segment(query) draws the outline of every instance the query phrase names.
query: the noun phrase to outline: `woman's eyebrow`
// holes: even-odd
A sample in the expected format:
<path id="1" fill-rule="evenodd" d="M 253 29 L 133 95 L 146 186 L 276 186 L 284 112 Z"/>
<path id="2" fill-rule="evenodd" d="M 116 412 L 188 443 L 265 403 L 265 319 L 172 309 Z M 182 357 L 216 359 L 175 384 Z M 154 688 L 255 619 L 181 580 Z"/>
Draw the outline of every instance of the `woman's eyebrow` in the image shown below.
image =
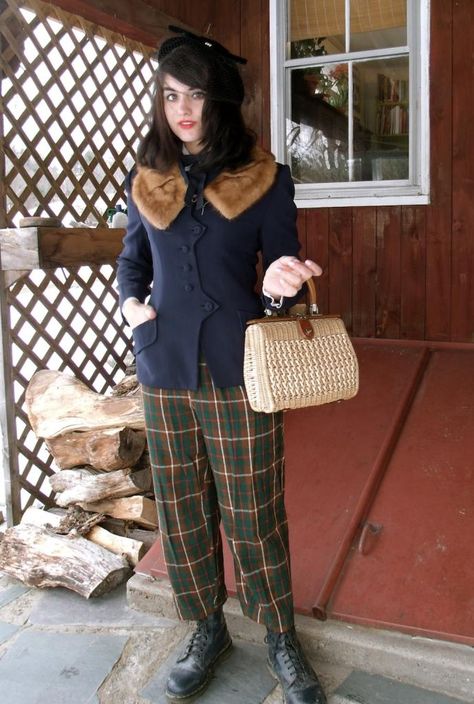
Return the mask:
<path id="1" fill-rule="evenodd" d="M 185 93 L 190 93 L 200 90 L 198 91 L 205 92 L 201 90 L 203 89 L 197 88 L 189 88 L 188 90 L 182 91 L 179 90 L 175 88 L 165 85 L 163 87 L 163 91 L 170 91 L 176 93 L 187 94 Z"/>

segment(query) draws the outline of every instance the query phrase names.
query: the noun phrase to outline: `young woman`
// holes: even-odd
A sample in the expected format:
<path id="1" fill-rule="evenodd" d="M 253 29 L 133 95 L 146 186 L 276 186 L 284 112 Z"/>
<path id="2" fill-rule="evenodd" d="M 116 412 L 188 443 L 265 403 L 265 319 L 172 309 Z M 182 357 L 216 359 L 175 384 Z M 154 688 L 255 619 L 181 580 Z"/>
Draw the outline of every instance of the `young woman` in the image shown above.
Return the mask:
<path id="1" fill-rule="evenodd" d="M 295 634 L 284 495 L 283 415 L 252 412 L 242 383 L 245 321 L 263 315 L 264 307 L 279 309 L 293 304 L 307 279 L 322 272 L 317 263 L 299 260 L 293 185 L 288 167 L 277 164 L 273 156 L 256 146 L 255 136 L 244 126 L 241 112 L 244 90 L 237 63 L 246 63 L 214 41 L 172 28 L 180 34 L 161 44 L 150 130 L 139 147 L 137 166 L 128 181 L 128 227 L 117 269 L 122 312 L 133 329 L 138 378 L 142 386 L 147 437 L 153 472 L 163 550 L 179 617 L 198 623 L 169 677 L 165 694 L 174 701 L 197 695 L 207 684 L 217 662 L 232 646 L 222 610 L 227 594 L 224 582 L 220 528 L 221 520 L 233 555 L 238 595 L 244 613 L 268 628 L 269 665 L 283 687 L 286 704 L 324 704 L 326 700 L 317 678 L 302 651 Z M 255 293 L 259 252 L 265 270 L 262 297 Z"/>

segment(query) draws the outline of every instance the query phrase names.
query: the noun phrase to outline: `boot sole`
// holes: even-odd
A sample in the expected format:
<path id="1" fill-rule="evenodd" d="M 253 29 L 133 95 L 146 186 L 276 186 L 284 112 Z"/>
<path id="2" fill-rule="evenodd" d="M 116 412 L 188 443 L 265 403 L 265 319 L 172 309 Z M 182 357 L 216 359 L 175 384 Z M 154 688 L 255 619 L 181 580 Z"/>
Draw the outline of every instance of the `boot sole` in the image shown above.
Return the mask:
<path id="1" fill-rule="evenodd" d="M 191 693 L 184 696 L 175 695 L 166 690 L 165 693 L 170 702 L 182 702 L 187 704 L 195 700 L 196 697 L 200 696 L 210 683 L 210 682 L 214 675 L 214 670 L 215 666 L 230 656 L 233 644 L 231 638 L 224 648 L 209 665 L 208 671 L 208 675 L 206 679 L 199 688 L 195 690 Z"/>

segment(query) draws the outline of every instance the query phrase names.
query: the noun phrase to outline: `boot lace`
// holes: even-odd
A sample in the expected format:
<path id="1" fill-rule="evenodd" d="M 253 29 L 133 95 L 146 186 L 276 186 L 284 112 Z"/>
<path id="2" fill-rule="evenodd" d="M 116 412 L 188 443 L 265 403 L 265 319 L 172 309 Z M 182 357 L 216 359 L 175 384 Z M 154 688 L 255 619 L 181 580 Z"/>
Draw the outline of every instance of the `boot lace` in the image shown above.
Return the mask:
<path id="1" fill-rule="evenodd" d="M 283 655 L 283 659 L 291 676 L 296 680 L 306 679 L 306 678 L 309 673 L 303 656 L 299 648 L 299 644 L 293 639 L 289 633 L 285 633 L 280 636 L 282 639 L 286 647 Z"/>
<path id="2" fill-rule="evenodd" d="M 313 675 L 301 650 L 299 643 L 293 636 L 291 632 L 285 632 L 278 635 L 278 639 L 276 645 L 276 650 L 280 650 L 282 654 L 282 659 L 288 671 L 293 683 L 307 681 L 308 675 Z M 267 637 L 264 641 L 268 642 Z"/>
<path id="3" fill-rule="evenodd" d="M 208 639 L 208 631 L 205 621 L 198 621 L 197 625 L 191 636 L 183 654 L 182 659 L 186 658 L 191 654 L 198 655 L 202 655 L 206 647 Z"/>

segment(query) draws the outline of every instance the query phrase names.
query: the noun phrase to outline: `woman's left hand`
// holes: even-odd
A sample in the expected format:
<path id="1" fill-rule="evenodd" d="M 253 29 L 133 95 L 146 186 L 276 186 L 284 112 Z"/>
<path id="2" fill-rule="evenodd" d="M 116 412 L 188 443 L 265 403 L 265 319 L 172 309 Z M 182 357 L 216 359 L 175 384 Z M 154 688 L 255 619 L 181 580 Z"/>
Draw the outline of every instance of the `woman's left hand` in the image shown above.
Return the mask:
<path id="1" fill-rule="evenodd" d="M 320 276 L 322 273 L 322 269 L 318 264 L 313 261 L 308 259 L 303 262 L 292 256 L 283 256 L 271 263 L 266 271 L 263 282 L 263 290 L 274 298 L 288 297 L 289 298 L 296 295 L 302 286 L 304 282 L 314 276 Z"/>

